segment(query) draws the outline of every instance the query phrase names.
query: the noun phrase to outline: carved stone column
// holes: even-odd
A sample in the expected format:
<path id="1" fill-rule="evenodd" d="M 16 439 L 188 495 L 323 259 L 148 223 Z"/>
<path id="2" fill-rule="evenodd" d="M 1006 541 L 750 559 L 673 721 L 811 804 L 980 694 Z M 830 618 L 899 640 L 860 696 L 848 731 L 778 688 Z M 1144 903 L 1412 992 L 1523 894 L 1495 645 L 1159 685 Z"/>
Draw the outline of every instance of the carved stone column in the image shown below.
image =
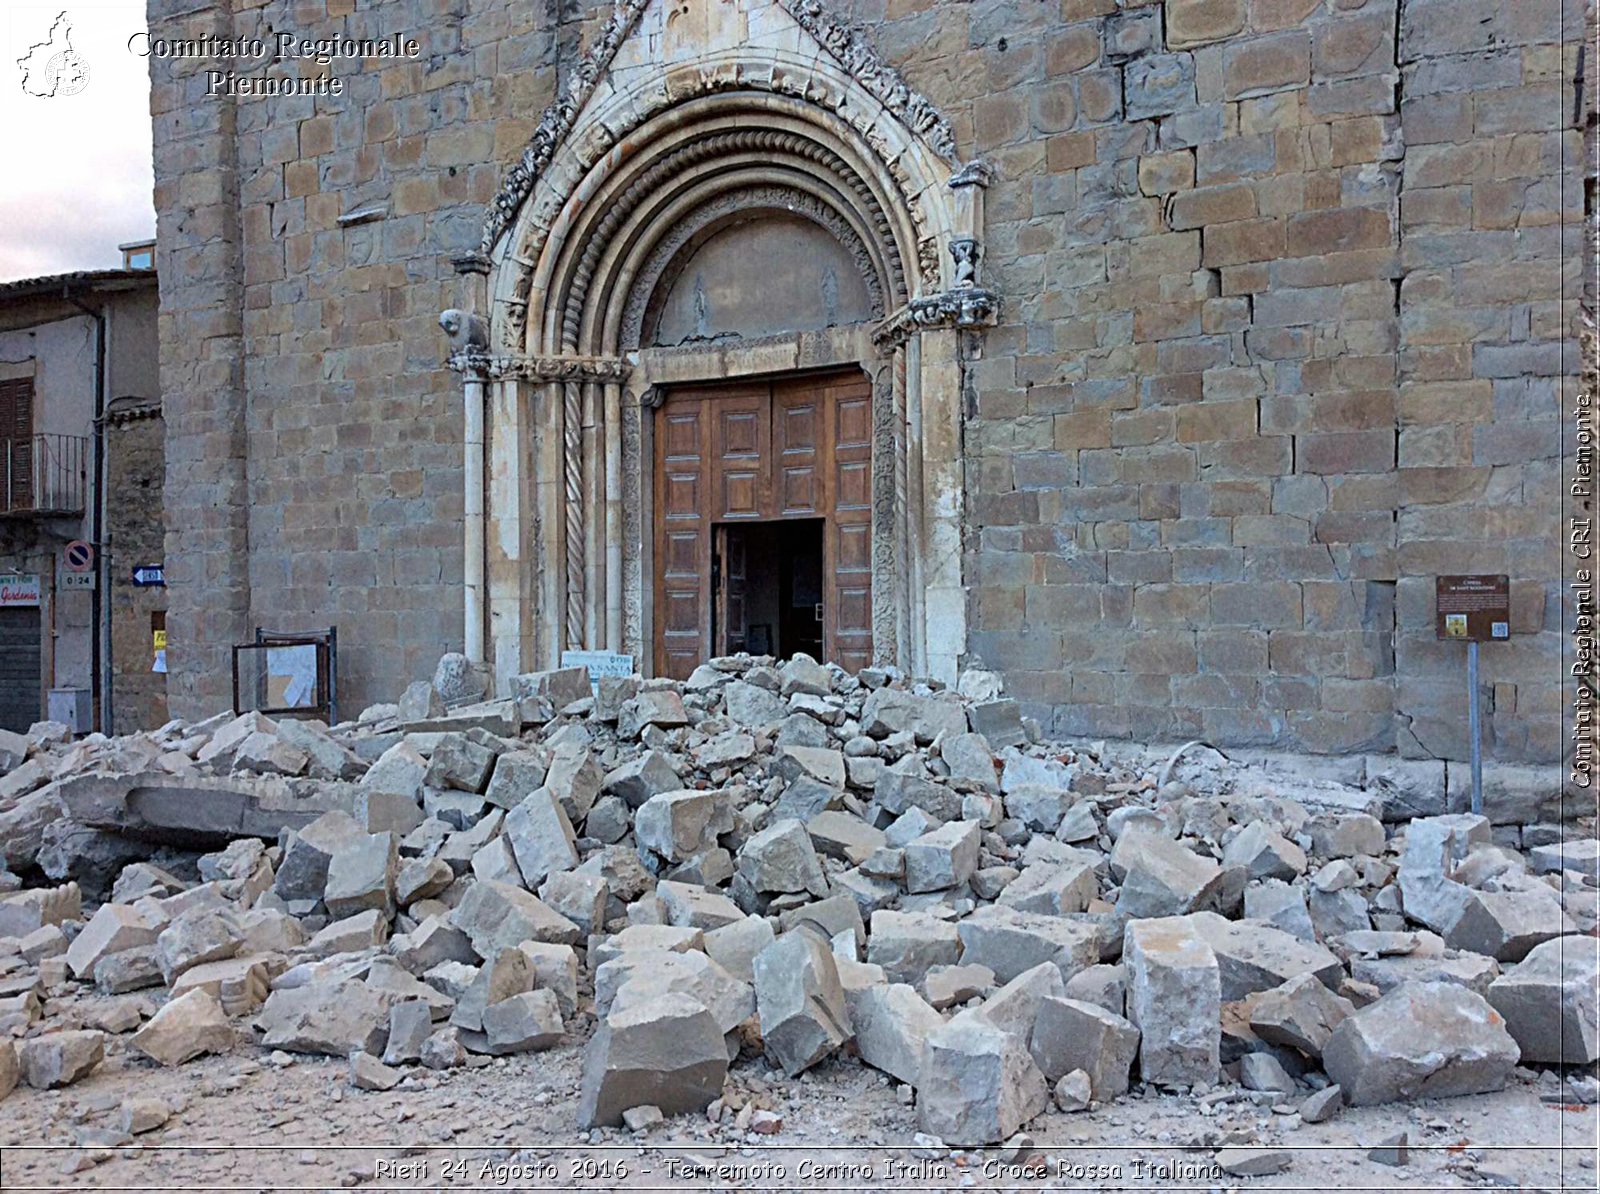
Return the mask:
<path id="1" fill-rule="evenodd" d="M 960 332 L 952 326 L 920 334 L 921 424 L 917 441 L 921 465 L 921 588 L 925 625 L 926 674 L 954 685 L 966 642 L 966 591 L 963 583 L 962 524 L 965 496 L 961 406 Z"/>
<path id="2" fill-rule="evenodd" d="M 622 385 L 616 382 L 606 382 L 603 387 L 604 461 L 604 531 L 605 557 L 604 648 L 614 652 L 623 652 L 623 507 L 622 484 Z"/>
<path id="3" fill-rule="evenodd" d="M 535 549 L 533 495 L 535 466 L 531 418 L 533 386 L 513 374 L 496 379 L 489 388 L 489 437 L 486 558 L 488 593 L 489 650 L 500 691 L 505 691 L 510 677 L 533 669 L 536 656 L 535 627 L 541 616 L 537 589 L 544 562 Z"/>

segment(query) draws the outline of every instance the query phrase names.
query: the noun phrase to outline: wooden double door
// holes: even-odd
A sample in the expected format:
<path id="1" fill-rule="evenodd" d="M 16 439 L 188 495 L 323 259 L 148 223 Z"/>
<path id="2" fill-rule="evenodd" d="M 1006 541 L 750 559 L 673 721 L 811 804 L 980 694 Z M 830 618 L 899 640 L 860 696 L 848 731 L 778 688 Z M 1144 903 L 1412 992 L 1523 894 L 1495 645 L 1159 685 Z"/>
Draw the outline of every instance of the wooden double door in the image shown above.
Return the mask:
<path id="1" fill-rule="evenodd" d="M 655 673 L 682 679 L 707 658 L 743 650 L 787 656 L 802 650 L 854 671 L 871 663 L 871 431 L 871 385 L 863 373 L 855 371 L 766 382 L 672 389 L 654 418 Z"/>

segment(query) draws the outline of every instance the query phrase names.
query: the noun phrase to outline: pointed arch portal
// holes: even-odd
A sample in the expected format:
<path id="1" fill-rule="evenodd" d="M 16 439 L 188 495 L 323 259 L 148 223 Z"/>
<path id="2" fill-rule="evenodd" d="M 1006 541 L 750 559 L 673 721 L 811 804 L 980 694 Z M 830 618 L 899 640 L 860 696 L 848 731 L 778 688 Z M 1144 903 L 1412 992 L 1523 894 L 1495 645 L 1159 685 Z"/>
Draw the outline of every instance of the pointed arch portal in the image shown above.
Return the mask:
<path id="1" fill-rule="evenodd" d="M 550 109 L 489 210 L 479 253 L 457 263 L 470 282 L 467 304 L 485 315 L 488 343 L 451 358 L 466 380 L 470 456 L 474 414 L 487 416 L 481 565 L 468 556 L 468 641 L 481 643 L 503 687 L 514 674 L 554 664 L 564 648 L 630 652 L 650 670 L 665 622 L 656 553 L 658 414 L 666 397 L 725 383 L 773 382 L 809 371 L 862 370 L 869 385 L 870 491 L 870 650 L 872 658 L 952 681 L 965 649 L 966 597 L 962 577 L 963 468 L 961 439 L 963 371 L 998 303 L 978 277 L 985 166 L 959 163 L 944 119 L 816 0 L 632 0 L 619 6 Z M 757 256 L 762 236 L 789 251 Z"/>

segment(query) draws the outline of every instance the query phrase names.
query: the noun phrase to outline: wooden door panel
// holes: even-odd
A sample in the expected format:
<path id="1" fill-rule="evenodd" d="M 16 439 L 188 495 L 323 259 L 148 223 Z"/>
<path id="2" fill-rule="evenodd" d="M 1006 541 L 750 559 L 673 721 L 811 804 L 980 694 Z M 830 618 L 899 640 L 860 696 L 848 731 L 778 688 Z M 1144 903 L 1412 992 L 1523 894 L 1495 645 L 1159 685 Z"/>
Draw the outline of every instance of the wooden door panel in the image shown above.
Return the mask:
<path id="1" fill-rule="evenodd" d="M 717 526 L 715 534 L 720 575 L 713 578 L 717 581 L 716 654 L 721 655 L 733 654 L 746 649 L 748 635 L 747 590 L 747 548 L 745 528 L 738 525 Z"/>
<path id="2" fill-rule="evenodd" d="M 657 645 L 655 667 L 657 674 L 684 679 L 704 657 L 709 595 L 709 547 L 705 540 L 705 418 L 700 404 L 687 402 L 663 407 L 657 422 L 658 440 L 656 542 L 657 568 Z"/>
<path id="3" fill-rule="evenodd" d="M 766 516 L 770 447 L 770 398 L 764 393 L 753 395 L 722 398 L 712 400 L 714 435 L 714 466 L 719 474 L 717 519 L 759 519 Z"/>
<path id="4" fill-rule="evenodd" d="M 826 430 L 820 398 L 814 391 L 779 392 L 776 405 L 774 459 L 779 472 L 777 489 L 778 505 L 776 515 L 782 517 L 813 517 L 822 510 L 824 486 L 818 468 L 819 442 Z"/>
<path id="5" fill-rule="evenodd" d="M 829 655 L 845 669 L 853 672 L 872 663 L 871 472 L 871 387 L 867 379 L 858 376 L 837 381 L 828 388 L 833 418 L 833 469 L 828 596 L 831 605 Z"/>

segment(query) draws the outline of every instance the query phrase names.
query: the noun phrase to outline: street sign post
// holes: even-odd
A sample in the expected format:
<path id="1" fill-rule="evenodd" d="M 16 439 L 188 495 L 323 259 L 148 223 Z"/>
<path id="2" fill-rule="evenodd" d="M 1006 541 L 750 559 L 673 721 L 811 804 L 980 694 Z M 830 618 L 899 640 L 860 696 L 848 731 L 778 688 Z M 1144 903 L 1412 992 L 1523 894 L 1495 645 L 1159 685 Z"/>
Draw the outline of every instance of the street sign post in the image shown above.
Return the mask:
<path id="1" fill-rule="evenodd" d="M 1479 642 L 1506 641 L 1510 636 L 1510 602 L 1509 579 L 1506 575 L 1457 575 L 1436 577 L 1436 637 L 1441 640 L 1466 641 L 1468 649 L 1468 699 L 1473 813 L 1482 814 L 1481 714 L 1479 692 Z"/>

